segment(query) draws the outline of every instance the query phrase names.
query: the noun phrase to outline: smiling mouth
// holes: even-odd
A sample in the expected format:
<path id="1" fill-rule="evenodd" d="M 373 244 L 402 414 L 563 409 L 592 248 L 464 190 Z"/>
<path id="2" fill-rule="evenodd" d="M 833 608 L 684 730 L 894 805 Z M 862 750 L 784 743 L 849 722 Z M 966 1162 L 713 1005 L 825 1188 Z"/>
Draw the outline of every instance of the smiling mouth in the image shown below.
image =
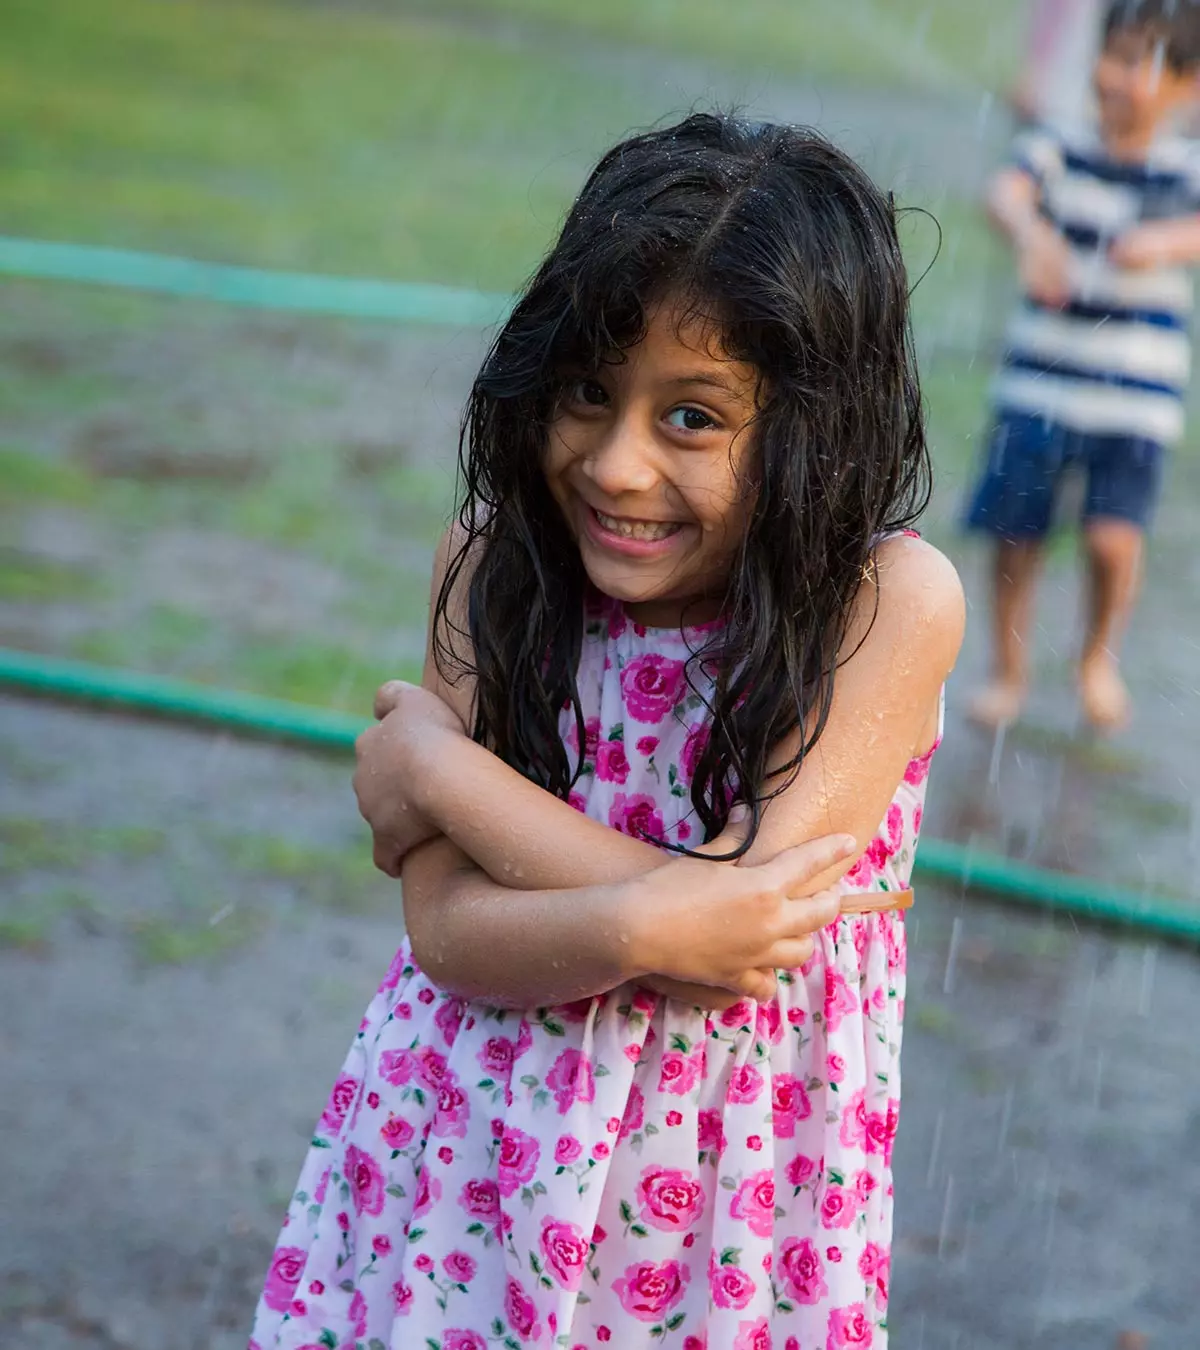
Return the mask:
<path id="1" fill-rule="evenodd" d="M 683 527 L 677 522 L 667 522 L 625 519 L 608 515 L 592 507 L 594 515 L 601 526 L 608 532 L 623 538 L 648 541 L 657 541 L 665 539 L 678 532 Z"/>

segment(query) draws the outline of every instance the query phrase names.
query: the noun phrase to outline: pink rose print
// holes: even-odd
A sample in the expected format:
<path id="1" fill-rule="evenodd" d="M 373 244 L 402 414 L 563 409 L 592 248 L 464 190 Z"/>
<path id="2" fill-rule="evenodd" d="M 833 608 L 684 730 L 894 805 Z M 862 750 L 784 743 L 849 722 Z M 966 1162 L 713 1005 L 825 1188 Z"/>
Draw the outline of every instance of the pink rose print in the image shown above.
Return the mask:
<path id="1" fill-rule="evenodd" d="M 731 1028 L 744 1025 L 751 1021 L 752 1008 L 750 1002 L 746 1000 L 742 1000 L 720 1013 L 720 1020 L 723 1025 Z"/>
<path id="2" fill-rule="evenodd" d="M 448 1069 L 448 1061 L 444 1055 L 427 1047 L 423 1047 L 413 1052 L 413 1065 L 415 1075 L 428 1087 L 435 1090 L 441 1086 L 447 1075 Z"/>
<path id="3" fill-rule="evenodd" d="M 705 1336 L 690 1335 L 684 1338 L 682 1350 L 707 1350 L 707 1340 Z"/>
<path id="4" fill-rule="evenodd" d="M 715 1255 L 710 1259 L 709 1272 L 710 1295 L 716 1307 L 742 1309 L 749 1303 L 754 1294 L 756 1286 L 752 1277 L 737 1266 L 729 1264 L 721 1265 Z"/>
<path id="5" fill-rule="evenodd" d="M 506 1127 L 500 1145 L 498 1164 L 498 1187 L 501 1195 L 510 1196 L 523 1185 L 531 1181 L 535 1173 L 540 1153 L 540 1145 L 538 1141 L 518 1129 Z"/>
<path id="6" fill-rule="evenodd" d="M 890 1258 L 886 1248 L 875 1242 L 871 1241 L 866 1243 L 858 1262 L 858 1272 L 867 1283 L 873 1283 L 881 1270 L 885 1270 L 890 1263 Z"/>
<path id="7" fill-rule="evenodd" d="M 812 1113 L 812 1106 L 804 1084 L 800 1079 L 791 1074 L 781 1073 L 774 1076 L 772 1084 L 772 1104 L 774 1133 L 777 1138 L 794 1138 L 797 1123 L 810 1117 Z"/>
<path id="8" fill-rule="evenodd" d="M 444 999 L 434 1017 L 435 1023 L 441 1032 L 447 1045 L 452 1045 L 463 1020 L 465 1009 L 463 1002 L 455 998 Z"/>
<path id="9" fill-rule="evenodd" d="M 853 1186 L 856 1203 L 859 1208 L 865 1207 L 871 1194 L 878 1184 L 876 1179 L 866 1168 L 855 1173 Z"/>
<path id="10" fill-rule="evenodd" d="M 445 1079 L 437 1089 L 437 1109 L 431 1128 L 432 1134 L 437 1137 L 466 1137 L 469 1114 L 469 1104 L 466 1094 L 458 1084 L 453 1073 L 448 1070 Z"/>
<path id="11" fill-rule="evenodd" d="M 775 1190 L 772 1172 L 765 1169 L 753 1174 L 741 1183 L 733 1196 L 730 1209 L 731 1216 L 745 1221 L 751 1232 L 760 1237 L 770 1237 L 773 1231 L 775 1203 Z"/>
<path id="12" fill-rule="evenodd" d="M 914 809 L 913 818 L 913 835 L 917 837 L 920 833 L 923 817 L 923 809 L 921 805 L 917 805 Z"/>
<path id="13" fill-rule="evenodd" d="M 371 1156 L 352 1143 L 346 1149 L 345 1176 L 350 1185 L 352 1198 L 356 1214 L 379 1215 L 383 1209 L 385 1180 L 381 1169 Z"/>
<path id="14" fill-rule="evenodd" d="M 529 1338 L 535 1335 L 536 1319 L 536 1310 L 534 1304 L 518 1281 L 510 1277 L 507 1282 L 505 1302 L 505 1313 L 511 1329 L 521 1338 Z"/>
<path id="15" fill-rule="evenodd" d="M 700 759 L 708 743 L 711 727 L 705 723 L 697 723 L 690 728 L 680 754 L 679 768 L 683 785 L 688 786 L 693 782 Z"/>
<path id="16" fill-rule="evenodd" d="M 275 1311 L 285 1312 L 291 1304 L 296 1287 L 303 1272 L 307 1253 L 299 1247 L 280 1247 L 274 1253 L 265 1283 L 263 1297 L 267 1306 Z"/>
<path id="17" fill-rule="evenodd" d="M 647 735 L 639 738 L 636 743 L 636 748 L 639 753 L 647 757 L 653 755 L 659 743 L 659 738 L 652 735 Z"/>
<path id="18" fill-rule="evenodd" d="M 686 1055 L 679 1051 L 667 1051 L 662 1055 L 660 1071 L 659 1090 L 677 1095 L 685 1095 L 691 1091 L 700 1080 L 703 1063 L 702 1054 L 697 1053 Z"/>
<path id="19" fill-rule="evenodd" d="M 853 1224 L 857 1211 L 852 1194 L 840 1186 L 831 1185 L 826 1188 L 820 1204 L 821 1221 L 825 1228 L 848 1228 Z"/>
<path id="20" fill-rule="evenodd" d="M 562 1051 L 545 1076 L 545 1086 L 553 1093 L 559 1114 L 565 1114 L 575 1100 L 586 1104 L 594 1100 L 594 1081 L 591 1061 L 574 1048 Z"/>
<path id="21" fill-rule="evenodd" d="M 867 1350 L 873 1343 L 873 1329 L 866 1315 L 863 1303 L 859 1302 L 848 1307 L 832 1309 L 829 1314 L 827 1344 L 828 1350 L 845 1350 L 848 1346 L 854 1350 Z"/>
<path id="22" fill-rule="evenodd" d="M 487 1350 L 487 1343 L 483 1337 L 474 1331 L 450 1328 L 445 1331 L 442 1342 L 442 1350 Z"/>
<path id="23" fill-rule="evenodd" d="M 828 1032 L 833 1032 L 839 1027 L 845 1015 L 856 1010 L 859 1006 L 857 997 L 850 989 L 845 977 L 831 965 L 825 965 L 825 990 L 824 1015 Z"/>
<path id="24" fill-rule="evenodd" d="M 532 1046 L 532 1032 L 527 1021 L 522 1020 L 518 1030 L 518 1035 L 513 1054 L 514 1062 L 520 1059 Z"/>
<path id="25" fill-rule="evenodd" d="M 780 1007 L 776 997 L 757 1005 L 756 1020 L 756 1035 L 771 1044 L 778 1044 L 782 1037 L 782 1019 Z"/>
<path id="26" fill-rule="evenodd" d="M 620 682 L 624 706 L 632 720 L 647 724 L 657 724 L 668 716 L 680 700 L 686 688 L 685 663 L 653 652 L 645 652 L 628 663 L 621 672 Z"/>
<path id="27" fill-rule="evenodd" d="M 442 1189 L 440 1181 L 432 1177 L 427 1169 L 421 1172 L 417 1185 L 412 1214 L 412 1218 L 419 1218 L 431 1210 L 433 1206 L 441 1197 Z"/>
<path id="28" fill-rule="evenodd" d="M 691 1227 L 702 1216 L 704 1204 L 704 1190 L 699 1180 L 685 1170 L 652 1165 L 644 1169 L 636 1189 L 636 1200 L 641 1209 L 641 1219 L 650 1226 L 665 1232 L 681 1232 Z"/>
<path id="29" fill-rule="evenodd" d="M 719 1156 L 724 1152 L 726 1141 L 721 1113 L 715 1109 L 705 1109 L 698 1112 L 698 1145 L 701 1152 L 713 1151 Z"/>
<path id="30" fill-rule="evenodd" d="M 671 1310 L 682 1298 L 690 1273 L 686 1267 L 672 1259 L 658 1263 L 646 1261 L 627 1266 L 623 1276 L 615 1280 L 612 1286 L 626 1312 L 644 1322 L 656 1322 Z"/>
<path id="31" fill-rule="evenodd" d="M 795 1187 L 800 1187 L 808 1183 L 815 1174 L 816 1166 L 813 1159 L 804 1155 L 796 1154 L 789 1160 L 786 1170 L 787 1179 Z"/>
<path id="32" fill-rule="evenodd" d="M 735 1068 L 731 1075 L 726 1096 L 730 1103 L 746 1104 L 753 1103 L 760 1096 L 763 1086 L 763 1079 L 761 1073 L 752 1064 L 742 1064 Z"/>
<path id="33" fill-rule="evenodd" d="M 663 820 L 653 797 L 645 794 L 615 793 L 609 812 L 608 823 L 610 827 L 625 835 L 646 840 L 660 839 L 664 832 Z"/>
<path id="34" fill-rule="evenodd" d="M 405 966 L 405 956 L 402 947 L 394 955 L 380 987 L 381 991 L 394 989 L 398 984 Z"/>
<path id="35" fill-rule="evenodd" d="M 916 786 L 923 782 L 928 775 L 931 761 L 936 748 L 936 744 L 926 752 L 911 760 L 906 769 L 903 780 L 910 785 Z"/>
<path id="36" fill-rule="evenodd" d="M 500 1216 L 500 1206 L 499 1189 L 497 1183 L 488 1177 L 466 1182 L 457 1202 L 469 1217 L 495 1226 Z"/>
<path id="37" fill-rule="evenodd" d="M 411 1050 L 384 1050 L 379 1057 L 379 1070 L 383 1078 L 392 1085 L 400 1086 L 409 1083 L 414 1073 L 414 1058 Z"/>
<path id="38" fill-rule="evenodd" d="M 622 785 L 626 782 L 630 769 L 623 742 L 618 740 L 600 742 L 598 746 L 596 764 L 596 777 L 601 781 L 612 782 Z"/>
<path id="39" fill-rule="evenodd" d="M 845 1076 L 845 1063 L 843 1057 L 835 1053 L 830 1053 L 827 1058 L 826 1076 L 829 1083 L 841 1083 Z"/>
<path id="40" fill-rule="evenodd" d="M 451 1280 L 458 1283 L 467 1284 L 473 1279 L 477 1269 L 477 1263 L 470 1255 L 460 1250 L 454 1250 L 443 1259 L 443 1268 Z"/>
<path id="41" fill-rule="evenodd" d="M 348 1310 L 348 1315 L 354 1326 L 354 1333 L 356 1337 L 365 1337 L 367 1326 L 367 1315 L 366 1300 L 361 1290 L 356 1290 Z"/>
<path id="42" fill-rule="evenodd" d="M 392 1249 L 391 1239 L 385 1234 L 377 1234 L 372 1240 L 372 1248 L 379 1256 L 386 1256 Z"/>
<path id="43" fill-rule="evenodd" d="M 318 1130 L 334 1135 L 339 1131 L 349 1109 L 353 1104 L 360 1085 L 359 1079 L 341 1073 L 333 1086 L 330 1097 L 318 1123 Z"/>
<path id="44" fill-rule="evenodd" d="M 314 1192 L 313 1199 L 315 1203 L 322 1204 L 324 1203 L 331 1172 L 331 1167 L 325 1169 Z"/>
<path id="45" fill-rule="evenodd" d="M 768 1322 L 764 1316 L 753 1321 L 743 1321 L 739 1323 L 738 1333 L 733 1344 L 733 1350 L 772 1350 L 772 1340 Z"/>
<path id="46" fill-rule="evenodd" d="M 407 1315 L 411 1310 L 414 1295 L 412 1288 L 402 1279 L 397 1281 L 392 1288 L 393 1303 L 396 1313 L 400 1315 Z"/>
<path id="47" fill-rule="evenodd" d="M 584 760 L 594 762 L 600 737 L 601 725 L 598 716 L 586 720 L 584 728 Z M 579 743 L 577 724 L 572 718 L 564 738 L 566 743 L 571 750 L 578 751 Z"/>
<path id="48" fill-rule="evenodd" d="M 579 1227 L 572 1222 L 550 1218 L 545 1218 L 542 1225 L 540 1244 L 546 1267 L 562 1287 L 573 1292 L 579 1290 L 589 1251 L 589 1242 Z"/>
<path id="49" fill-rule="evenodd" d="M 889 857 L 893 855 L 901 845 L 903 834 L 903 812 L 899 803 L 893 802 L 889 807 L 885 824 Z"/>
<path id="50" fill-rule="evenodd" d="M 839 1142 L 846 1147 L 865 1149 L 867 1138 L 867 1115 L 865 1105 L 865 1089 L 859 1089 L 851 1097 L 842 1114 L 839 1132 Z"/>
<path id="51" fill-rule="evenodd" d="M 582 1147 L 578 1139 L 571 1135 L 564 1135 L 558 1139 L 555 1149 L 555 1160 L 557 1164 L 564 1166 L 570 1165 L 580 1157 L 582 1152 Z"/>
<path id="52" fill-rule="evenodd" d="M 631 1087 L 619 1133 L 619 1139 L 623 1140 L 641 1128 L 644 1122 L 644 1097 L 640 1088 L 635 1084 Z"/>
<path id="53" fill-rule="evenodd" d="M 477 1053 L 476 1058 L 483 1072 L 501 1084 L 506 1085 L 511 1077 L 514 1055 L 514 1043 L 505 1037 L 491 1037 Z"/>
<path id="54" fill-rule="evenodd" d="M 587 801 L 585 797 L 577 791 L 570 791 L 568 798 L 568 804 L 574 809 L 582 814 L 586 814 L 587 810 Z"/>
<path id="55" fill-rule="evenodd" d="M 809 1305 L 817 1304 L 829 1291 L 824 1277 L 822 1260 L 814 1242 L 809 1238 L 788 1237 L 784 1242 L 780 1254 L 780 1262 L 785 1286 L 789 1295 L 799 1303 Z"/>

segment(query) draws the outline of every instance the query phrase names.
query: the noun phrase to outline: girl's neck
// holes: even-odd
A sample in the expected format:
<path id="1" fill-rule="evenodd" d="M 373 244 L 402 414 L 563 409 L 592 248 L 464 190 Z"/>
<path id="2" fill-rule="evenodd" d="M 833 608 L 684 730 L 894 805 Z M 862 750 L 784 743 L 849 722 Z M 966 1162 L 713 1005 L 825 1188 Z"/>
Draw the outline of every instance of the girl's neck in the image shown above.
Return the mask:
<path id="1" fill-rule="evenodd" d="M 652 600 L 641 602 L 627 602 L 612 597 L 602 596 L 609 603 L 619 604 L 628 619 L 644 628 L 676 630 L 710 624 L 721 617 L 724 606 L 719 598 L 702 596 L 685 600 L 671 599 Z"/>

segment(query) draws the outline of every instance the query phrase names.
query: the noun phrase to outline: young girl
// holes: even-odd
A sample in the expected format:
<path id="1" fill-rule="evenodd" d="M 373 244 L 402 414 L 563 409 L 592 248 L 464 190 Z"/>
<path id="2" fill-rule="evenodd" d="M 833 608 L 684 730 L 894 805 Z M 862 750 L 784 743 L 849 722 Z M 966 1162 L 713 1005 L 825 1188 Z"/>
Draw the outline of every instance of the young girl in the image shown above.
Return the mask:
<path id="1" fill-rule="evenodd" d="M 812 132 L 696 115 L 618 146 L 601 161 L 485 361 L 466 414 L 463 509 L 437 560 L 426 688 L 386 685 L 361 748 L 356 788 L 384 870 L 402 875 L 409 932 L 366 1016 L 318 1126 L 258 1307 L 252 1346 L 466 1350 L 538 1346 L 745 1350 L 885 1346 L 908 884 L 945 679 L 959 646 L 964 611 L 956 575 L 940 555 L 907 531 L 927 492 L 927 459 L 908 326 L 906 281 L 890 203 L 849 159 Z"/>

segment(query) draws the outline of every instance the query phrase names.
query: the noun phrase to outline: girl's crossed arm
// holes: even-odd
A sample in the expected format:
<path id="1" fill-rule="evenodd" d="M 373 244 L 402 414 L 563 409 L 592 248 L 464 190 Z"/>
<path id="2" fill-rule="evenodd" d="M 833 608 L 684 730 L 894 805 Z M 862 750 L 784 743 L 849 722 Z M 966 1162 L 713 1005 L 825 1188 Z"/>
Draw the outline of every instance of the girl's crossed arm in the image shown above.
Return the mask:
<path id="1" fill-rule="evenodd" d="M 386 861 L 388 835 L 398 835 L 397 856 L 418 839 L 440 831 L 459 847 L 455 854 L 432 849 L 447 869 L 443 874 L 420 860 L 405 868 L 406 913 L 416 944 L 429 906 L 435 931 L 450 932 L 457 908 L 482 919 L 481 888 L 488 876 L 501 890 L 515 886 L 537 891 L 622 885 L 665 866 L 662 852 L 589 819 L 524 779 L 446 721 L 405 719 L 403 705 L 363 737 L 356 783 L 364 813 L 375 828 Z M 804 889 L 809 893 L 836 882 L 874 834 L 910 758 L 927 749 L 936 732 L 938 694 L 962 641 L 963 598 L 956 574 L 941 554 L 919 540 L 897 536 L 879 546 L 877 576 L 861 590 L 826 729 L 791 786 L 769 806 L 747 863 L 755 863 L 801 841 L 834 831 L 850 834 L 859 842 L 852 852 L 812 878 Z M 549 970 L 563 960 L 565 938 L 553 923 L 527 925 L 508 903 L 494 915 L 509 914 L 528 960 Z M 426 678 L 466 724 L 470 714 L 470 691 L 464 683 L 447 687 L 428 663 Z M 569 921 L 593 939 L 602 910 L 568 901 Z M 454 988 L 455 946 L 446 938 L 438 978 Z M 678 978 L 725 983 L 695 970 Z M 477 865 L 463 883 L 468 858 Z"/>

